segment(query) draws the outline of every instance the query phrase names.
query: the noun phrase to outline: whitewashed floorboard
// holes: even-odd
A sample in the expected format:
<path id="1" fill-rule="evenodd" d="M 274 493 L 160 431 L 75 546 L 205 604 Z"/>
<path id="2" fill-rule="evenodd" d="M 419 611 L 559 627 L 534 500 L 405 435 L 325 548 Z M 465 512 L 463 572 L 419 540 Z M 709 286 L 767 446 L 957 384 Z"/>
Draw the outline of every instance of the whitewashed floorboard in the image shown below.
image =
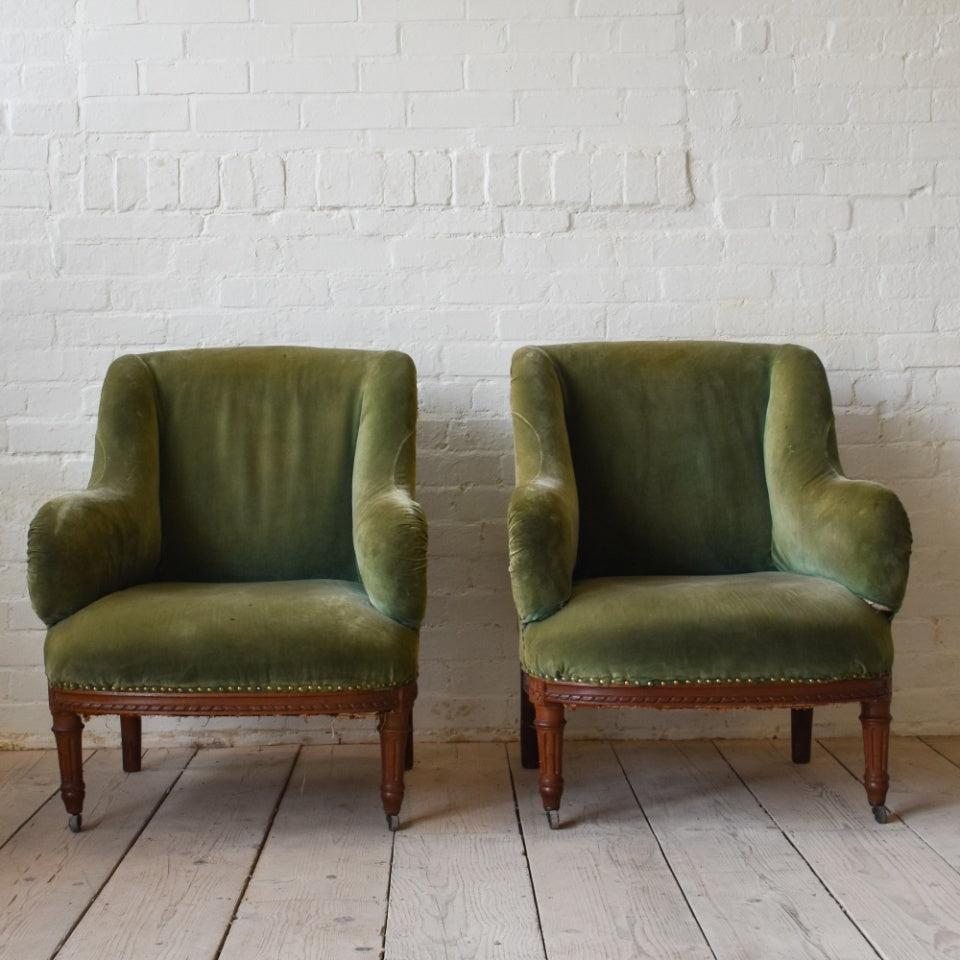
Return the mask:
<path id="1" fill-rule="evenodd" d="M 882 826 L 873 821 L 861 783 L 819 745 L 815 745 L 810 765 L 792 765 L 789 760 L 788 742 L 725 741 L 719 745 L 725 756 L 773 819 L 884 960 L 960 958 L 960 875 L 899 819 Z"/>
<path id="2" fill-rule="evenodd" d="M 379 793 L 380 747 L 372 744 L 303 748 L 267 840 L 223 948 L 220 960 L 313 960 L 320 957 L 378 956 L 383 944 L 393 840 L 382 811 Z"/>
<path id="3" fill-rule="evenodd" d="M 960 766 L 960 736 L 942 736 L 938 737 L 929 737 L 921 738 L 926 744 L 947 758 L 953 763 Z"/>
<path id="4" fill-rule="evenodd" d="M 839 960 L 876 960 L 875 952 L 734 773 L 712 743 L 701 741 L 616 744 L 615 748 L 675 874 L 716 955 L 719 960 L 799 960 L 803 958 L 835 958 Z"/>
<path id="5" fill-rule="evenodd" d="M 409 772 L 400 833 L 387 832 L 378 798 L 379 762 L 377 745 L 302 748 L 284 747 L 192 751 L 149 750 L 141 773 L 123 774 L 118 750 L 95 750 L 84 765 L 88 791 L 83 834 L 70 834 L 59 795 L 55 751 L 35 756 L 0 754 L 0 798 L 11 810 L 7 838 L 0 837 L 0 960 L 213 960 L 371 956 L 394 960 L 565 960 L 655 957 L 659 960 L 864 959 L 913 960 L 960 958 L 960 872 L 958 868 L 960 737 L 894 739 L 891 752 L 893 822 L 875 824 L 858 777 L 862 768 L 859 737 L 816 744 L 811 765 L 793 766 L 786 741 L 567 743 L 562 829 L 550 832 L 541 809 L 535 772 L 520 769 L 516 744 L 417 744 L 417 767 Z"/>
<path id="6" fill-rule="evenodd" d="M 891 780 L 887 803 L 893 815 L 903 820 L 909 828 L 940 854 L 954 869 L 960 870 L 960 767 L 936 748 L 942 747 L 949 751 L 952 743 L 946 741 L 939 743 L 934 738 L 928 743 L 915 738 L 892 737 L 890 745 L 889 768 Z M 861 778 L 864 764 L 861 738 L 823 740 L 822 746 L 840 761 L 857 779 Z"/>
<path id="7" fill-rule="evenodd" d="M 505 748 L 503 744 L 486 743 L 448 744 L 425 743 L 416 745 L 416 761 L 413 770 L 406 774 L 407 789 L 400 816 L 402 829 L 397 836 L 423 836 L 479 834 L 517 835 L 516 815 Z"/>
<path id="8" fill-rule="evenodd" d="M 552 831 L 543 812 L 535 771 L 520 768 L 519 748 L 511 745 L 510 754 L 522 825 L 549 960 L 674 960 L 704 960 L 713 956 L 686 903 L 609 744 L 571 741 L 564 748 L 565 787 L 560 810 L 562 828 Z"/>
<path id="9" fill-rule="evenodd" d="M 48 799 L 59 791 L 59 772 L 56 752 L 49 750 L 33 750 L 29 751 L 0 751 L 0 844 L 4 843 Z"/>
<path id="10" fill-rule="evenodd" d="M 159 802 L 192 756 L 193 750 L 148 750 L 143 759 L 143 770 L 134 774 L 123 774 L 119 750 L 97 750 L 84 766 L 86 790 L 83 833 L 71 834 L 67 826 L 67 816 L 58 795 L 46 802 L 0 850 L 0 959 L 5 960 L 47 960 L 94 901 Z M 56 764 L 55 751 L 49 753 Z"/>
<path id="11" fill-rule="evenodd" d="M 89 960 L 93 957 L 168 960 L 204 960 L 215 956 L 229 924 L 294 761 L 296 747 L 288 746 L 258 749 L 200 750 L 58 955 L 56 960 Z M 99 830 L 90 830 L 89 839 L 94 843 L 99 842 Z"/>
<path id="12" fill-rule="evenodd" d="M 406 825 L 395 837 L 385 949 L 385 960 L 544 960 L 535 906 L 514 807 L 504 745 L 498 744 L 442 745 L 417 744 L 418 762 L 408 776 L 408 792 L 402 817 Z"/>

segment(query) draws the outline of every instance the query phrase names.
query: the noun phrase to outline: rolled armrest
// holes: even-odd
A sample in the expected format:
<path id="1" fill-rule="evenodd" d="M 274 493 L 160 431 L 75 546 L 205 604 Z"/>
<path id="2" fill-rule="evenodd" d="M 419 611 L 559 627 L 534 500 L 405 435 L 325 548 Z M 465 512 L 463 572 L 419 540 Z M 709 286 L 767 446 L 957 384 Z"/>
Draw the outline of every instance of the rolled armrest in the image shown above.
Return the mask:
<path id="1" fill-rule="evenodd" d="M 572 591 L 572 575 L 576 558 L 579 516 L 576 491 L 544 477 L 517 486 L 512 495 L 508 510 L 509 569 L 514 600 L 522 623 L 545 619 L 566 603 Z"/>
<path id="2" fill-rule="evenodd" d="M 545 619 L 562 607 L 570 598 L 579 537 L 579 502 L 565 420 L 563 388 L 554 361 L 540 346 L 522 347 L 514 354 L 511 367 L 511 394 L 517 483 L 508 508 L 509 567 L 514 601 L 522 623 Z"/>
<path id="3" fill-rule="evenodd" d="M 843 584 L 856 594 L 891 613 L 899 609 L 905 592 L 912 538 L 906 511 L 894 493 L 880 484 L 845 477 L 840 464 L 830 392 L 823 366 L 813 352 L 794 345 L 781 346 L 771 372 L 771 393 L 765 433 L 766 471 L 771 509 L 774 561 L 779 567 L 801 573 L 824 576 Z"/>
<path id="4" fill-rule="evenodd" d="M 419 628 L 426 606 L 427 525 L 422 508 L 401 487 L 393 487 L 364 499 L 354 507 L 354 545 L 361 580 L 373 606 L 389 617 L 413 629 Z"/>
<path id="5" fill-rule="evenodd" d="M 849 479 L 834 472 L 805 485 L 797 495 L 774 511 L 774 560 L 779 566 L 798 572 L 828 577 L 839 582 L 864 599 L 891 613 L 900 608 L 906 587 L 912 538 L 908 519 L 902 504 L 892 491 L 878 483 Z"/>
<path id="6" fill-rule="evenodd" d="M 415 487 L 417 402 L 416 371 L 411 357 L 395 350 L 379 354 L 368 371 L 364 386 L 353 473 L 353 538 L 355 555 L 361 580 L 373 606 L 390 618 L 413 629 L 420 628 L 426 604 L 427 525 L 423 510 L 413 497 Z"/>
<path id="7" fill-rule="evenodd" d="M 30 526 L 28 536 L 28 587 L 35 611 L 49 627 L 106 594 L 151 578 L 159 556 L 159 517 L 155 511 L 145 511 L 142 501 L 105 488 L 92 488 L 81 492 L 56 498 L 41 507 Z"/>

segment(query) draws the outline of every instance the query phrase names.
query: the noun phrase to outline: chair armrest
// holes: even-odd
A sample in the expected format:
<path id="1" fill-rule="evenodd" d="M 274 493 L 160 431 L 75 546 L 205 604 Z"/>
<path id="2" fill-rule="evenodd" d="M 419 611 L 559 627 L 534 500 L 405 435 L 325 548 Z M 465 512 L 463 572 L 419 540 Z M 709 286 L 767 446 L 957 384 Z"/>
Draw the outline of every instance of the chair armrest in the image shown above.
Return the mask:
<path id="1" fill-rule="evenodd" d="M 427 526 L 422 508 L 401 487 L 391 487 L 359 502 L 354 509 L 354 545 L 361 580 L 373 606 L 389 617 L 413 629 L 418 629 L 423 618 L 426 604 Z"/>
<path id="2" fill-rule="evenodd" d="M 912 537 L 906 512 L 894 493 L 882 485 L 867 481 L 849 479 L 838 473 L 829 473 L 806 485 L 774 511 L 774 560 L 780 567 L 798 572 L 828 577 L 843 584 L 854 593 L 888 613 L 895 613 L 901 605 L 906 588 Z"/>
<path id="3" fill-rule="evenodd" d="M 511 497 L 508 510 L 509 568 L 514 601 L 522 624 L 545 619 L 562 607 L 570 597 L 572 590 L 572 575 L 577 553 L 578 521 L 578 505 L 576 492 L 553 480 L 541 477 L 516 487 Z"/>
<path id="4" fill-rule="evenodd" d="M 155 511 L 145 511 L 141 500 L 111 489 L 95 487 L 49 501 L 40 508 L 29 528 L 27 578 L 31 601 L 39 616 L 49 627 L 106 594 L 151 578 L 159 556 L 159 517 Z"/>
<path id="5" fill-rule="evenodd" d="M 158 433 L 155 388 L 152 376 L 140 356 L 126 355 L 114 361 L 107 372 L 101 394 L 91 478 L 86 490 L 54 499 L 40 508 L 30 527 L 28 537 L 28 587 L 35 612 L 50 626 L 106 594 L 152 578 L 160 556 L 160 512 L 158 496 Z"/>
<path id="6" fill-rule="evenodd" d="M 892 614 L 900 608 L 906 587 L 912 538 L 909 521 L 901 502 L 891 490 L 875 482 L 845 478 L 840 464 L 829 387 L 820 361 L 812 352 L 796 346 L 782 347 L 772 368 L 771 393 L 765 432 L 765 459 L 773 529 L 772 556 L 779 568 L 834 579 L 867 601 Z"/>
<path id="7" fill-rule="evenodd" d="M 409 355 L 396 351 L 384 351 L 372 362 L 364 386 L 353 474 L 353 537 L 355 557 L 362 582 L 372 604 L 384 614 L 413 629 L 419 629 L 426 606 L 427 525 L 424 512 L 414 498 L 416 463 L 417 388 L 415 365 Z"/>
<path id="8" fill-rule="evenodd" d="M 521 623 L 545 619 L 565 604 L 571 595 L 573 573 L 579 544 L 579 501 L 566 425 L 564 391 L 557 369 L 547 351 L 535 345 L 516 350 L 511 363 L 511 398 L 517 483 L 508 508 L 509 569 L 514 600 Z"/>

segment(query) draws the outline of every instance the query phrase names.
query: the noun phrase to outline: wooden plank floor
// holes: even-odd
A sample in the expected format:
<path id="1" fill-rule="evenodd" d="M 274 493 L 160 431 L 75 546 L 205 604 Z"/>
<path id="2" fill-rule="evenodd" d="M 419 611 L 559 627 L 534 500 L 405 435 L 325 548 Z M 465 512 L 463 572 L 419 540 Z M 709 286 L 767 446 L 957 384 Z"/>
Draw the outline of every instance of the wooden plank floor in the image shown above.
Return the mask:
<path id="1" fill-rule="evenodd" d="M 522 770 L 513 744 L 418 744 L 398 833 L 388 832 L 379 805 L 377 746 L 146 750 L 141 773 L 123 774 L 118 750 L 92 750 L 85 760 L 87 796 L 83 834 L 70 834 L 57 791 L 57 763 L 53 751 L 0 753 L 0 960 L 99 960 L 103 957 L 178 960 L 300 960 L 365 956 L 397 960 L 575 960 L 670 960 L 797 960 L 922 960 L 960 957 L 960 738 L 895 738 L 891 748 L 890 824 L 874 824 L 857 776 L 862 764 L 859 740 L 818 741 L 810 765 L 793 766 L 784 741 L 568 742 L 561 830 L 551 832 L 539 804 L 535 772 Z"/>

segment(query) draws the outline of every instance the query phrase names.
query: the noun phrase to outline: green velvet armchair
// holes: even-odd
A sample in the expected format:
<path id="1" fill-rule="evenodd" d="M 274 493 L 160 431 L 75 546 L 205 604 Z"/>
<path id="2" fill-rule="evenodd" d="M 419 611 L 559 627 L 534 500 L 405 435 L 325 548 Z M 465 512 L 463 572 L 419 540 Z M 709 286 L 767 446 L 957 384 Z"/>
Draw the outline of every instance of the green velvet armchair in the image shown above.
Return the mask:
<path id="1" fill-rule="evenodd" d="M 908 518 L 895 495 L 879 484 L 845 478 L 839 462 L 830 393 L 823 367 L 814 353 L 798 346 L 714 342 L 630 342 L 521 348 L 513 357 L 511 391 L 517 475 L 508 513 L 511 582 L 520 622 L 521 746 L 523 766 L 539 767 L 541 797 L 552 826 L 558 825 L 561 792 L 564 707 L 786 707 L 792 710 L 792 756 L 797 763 L 810 760 L 812 707 L 837 702 L 860 702 L 868 800 L 878 821 L 885 822 L 892 660 L 891 619 L 905 595 L 911 540 Z"/>
<path id="2" fill-rule="evenodd" d="M 124 355 L 110 366 L 103 384 L 91 481 L 86 490 L 45 503 L 30 525 L 27 580 L 34 609 L 47 626 L 44 655 L 62 781 L 61 792 L 73 831 L 80 830 L 84 792 L 81 755 L 82 715 L 119 714 L 124 770 L 139 770 L 142 716 L 375 715 L 379 718 L 382 806 L 394 830 L 404 793 L 403 771 L 412 761 L 411 711 L 416 694 L 419 634 L 426 596 L 426 521 L 413 496 L 415 467 L 416 375 L 412 360 L 403 353 L 284 347 L 241 347 Z"/>

